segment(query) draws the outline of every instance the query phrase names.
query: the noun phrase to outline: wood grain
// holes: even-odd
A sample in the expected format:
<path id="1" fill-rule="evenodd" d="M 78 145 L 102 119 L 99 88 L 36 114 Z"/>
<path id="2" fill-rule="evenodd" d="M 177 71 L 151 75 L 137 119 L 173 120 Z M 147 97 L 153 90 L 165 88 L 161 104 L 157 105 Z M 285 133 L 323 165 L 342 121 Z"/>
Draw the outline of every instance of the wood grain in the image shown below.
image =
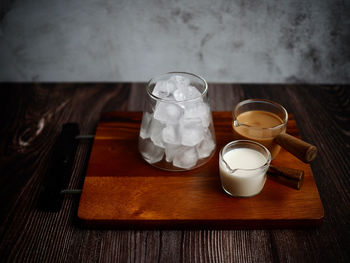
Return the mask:
<path id="1" fill-rule="evenodd" d="M 350 182 L 349 178 L 350 162 L 348 153 L 350 104 L 349 86 L 275 85 L 251 85 L 211 84 L 209 92 L 212 111 L 230 111 L 237 102 L 249 98 L 263 98 L 273 100 L 285 106 L 288 111 L 294 114 L 302 138 L 318 147 L 318 156 L 311 164 L 312 169 L 325 211 L 325 217 L 321 227 L 313 229 L 255 230 L 210 230 L 206 229 L 173 231 L 165 230 L 127 230 L 129 231 L 83 229 L 76 221 L 77 206 L 79 201 L 79 196 L 66 196 L 62 209 L 59 213 L 48 213 L 37 210 L 36 203 L 44 174 L 49 164 L 50 151 L 63 123 L 70 121 L 77 121 L 83 134 L 94 134 L 101 112 L 123 110 L 142 111 L 144 83 L 44 83 L 40 84 L 30 83 L 2 83 L 0 89 L 0 131 L 1 137 L 0 146 L 0 257 L 3 262 L 205 262 L 349 262 L 350 258 L 348 253 L 350 216 L 349 204 L 350 194 Z M 81 188 L 89 156 L 90 141 L 80 143 L 69 188 Z M 39 122 L 44 117 L 45 126 L 37 134 Z"/>
<path id="2" fill-rule="evenodd" d="M 123 112 L 113 112 L 103 116 L 98 125 L 78 210 L 78 216 L 86 226 L 114 226 L 132 228 L 142 227 L 189 228 L 207 227 L 220 229 L 231 228 L 247 228 L 313 226 L 320 224 L 324 214 L 322 206 L 310 167 L 283 149 L 272 163 L 305 171 L 305 183 L 302 190 L 298 191 L 268 180 L 260 194 L 250 198 L 233 198 L 223 193 L 220 185 L 218 163 L 218 152 L 226 144 L 234 139 L 231 126 L 232 120 L 231 112 L 213 112 L 214 123 L 217 145 L 216 152 L 208 163 L 196 169 L 184 172 L 170 172 L 158 169 L 146 163 L 140 156 L 137 145 L 142 113 L 138 112 L 127 113 Z M 290 113 L 287 130 L 298 136 L 296 124 Z"/>

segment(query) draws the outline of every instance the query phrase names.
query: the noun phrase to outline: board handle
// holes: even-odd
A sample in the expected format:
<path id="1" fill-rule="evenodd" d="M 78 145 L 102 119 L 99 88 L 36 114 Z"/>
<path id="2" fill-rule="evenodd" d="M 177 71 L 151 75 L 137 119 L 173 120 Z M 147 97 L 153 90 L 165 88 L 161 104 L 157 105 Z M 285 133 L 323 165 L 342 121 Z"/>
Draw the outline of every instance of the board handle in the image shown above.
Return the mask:
<path id="1" fill-rule="evenodd" d="M 61 190 L 67 186 L 69 182 L 76 153 L 78 145 L 76 137 L 79 133 L 79 127 L 77 123 L 67 123 L 62 126 L 61 132 L 52 149 L 51 156 L 49 163 L 49 167 L 44 178 L 44 181 L 41 188 L 38 205 L 41 210 L 52 212 L 58 212 L 61 208 L 63 200 L 63 196 L 61 194 Z"/>
<path id="2" fill-rule="evenodd" d="M 315 159 L 317 155 L 317 147 L 306 142 L 300 139 L 285 133 L 281 134 L 279 134 L 275 139 L 275 140 L 279 145 L 292 154 L 301 160 L 306 163 L 309 163 Z"/>

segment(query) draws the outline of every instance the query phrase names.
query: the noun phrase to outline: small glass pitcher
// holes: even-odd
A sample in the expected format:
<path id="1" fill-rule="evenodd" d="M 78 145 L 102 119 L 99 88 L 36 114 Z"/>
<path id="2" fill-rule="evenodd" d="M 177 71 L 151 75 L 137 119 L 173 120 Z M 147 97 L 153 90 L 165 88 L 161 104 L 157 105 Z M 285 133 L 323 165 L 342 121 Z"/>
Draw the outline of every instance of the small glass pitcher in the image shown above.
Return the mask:
<path id="1" fill-rule="evenodd" d="M 281 105 L 275 102 L 263 99 L 248 99 L 237 104 L 233 111 L 233 124 L 232 122 L 234 137 L 236 139 L 252 140 L 262 144 L 270 151 L 272 159 L 276 157 L 280 151 L 281 147 L 276 141 L 275 138 L 280 134 L 286 133 L 286 129 L 288 118 L 288 114 L 285 108 Z"/>

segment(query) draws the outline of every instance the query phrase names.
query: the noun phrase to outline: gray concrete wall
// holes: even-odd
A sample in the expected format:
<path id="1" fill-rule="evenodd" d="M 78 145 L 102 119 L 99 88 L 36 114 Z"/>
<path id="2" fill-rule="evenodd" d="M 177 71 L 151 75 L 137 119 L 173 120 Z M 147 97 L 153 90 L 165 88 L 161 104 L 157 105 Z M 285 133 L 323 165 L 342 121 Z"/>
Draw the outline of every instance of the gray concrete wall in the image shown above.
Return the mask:
<path id="1" fill-rule="evenodd" d="M 233 1 L 217 0 L 190 1 L 130 0 L 16 0 L 1 22 L 0 29 L 0 81 L 145 81 L 152 77 L 161 73 L 176 70 L 196 73 L 213 82 L 260 83 L 350 83 L 350 77 L 350 14 L 350 1 L 337 0 Z"/>
<path id="2" fill-rule="evenodd" d="M 0 0 L 0 22 L 6 13 L 10 8 L 13 1 L 14 0 Z"/>

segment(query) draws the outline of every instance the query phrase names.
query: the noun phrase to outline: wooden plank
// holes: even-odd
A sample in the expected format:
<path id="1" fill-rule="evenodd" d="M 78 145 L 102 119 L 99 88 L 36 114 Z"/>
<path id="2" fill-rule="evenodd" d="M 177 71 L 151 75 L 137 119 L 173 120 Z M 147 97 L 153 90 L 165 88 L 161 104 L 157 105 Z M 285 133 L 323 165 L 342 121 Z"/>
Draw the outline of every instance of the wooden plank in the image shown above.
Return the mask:
<path id="1" fill-rule="evenodd" d="M 319 154 L 311 165 L 325 212 L 325 217 L 321 227 L 313 229 L 225 230 L 211 230 L 204 228 L 198 231 L 138 230 L 105 231 L 86 229 L 76 222 L 76 217 L 79 195 L 66 195 L 64 205 L 59 213 L 40 212 L 35 208 L 43 176 L 47 168 L 49 151 L 57 136 L 63 123 L 75 121 L 79 122 L 82 134 L 95 133 L 101 111 L 141 111 L 144 100 L 142 93 L 146 84 L 140 83 L 33 83 L 1 83 L 0 88 L 1 121 L 0 130 L 2 137 L 0 144 L 0 185 L 1 189 L 0 226 L 0 258 L 5 262 L 55 262 L 59 261 L 72 262 L 126 262 L 130 261 L 171 262 L 186 262 L 195 261 L 218 262 L 332 262 L 336 258 L 338 262 L 350 262 L 348 247 L 350 240 L 348 233 L 350 220 L 349 208 L 350 196 L 350 182 L 349 178 L 350 160 L 348 152 L 350 96 L 350 88 L 345 86 L 287 85 L 243 84 L 210 84 L 210 101 L 212 111 L 223 110 L 228 111 L 241 100 L 249 98 L 266 98 L 282 104 L 295 115 L 302 138 L 318 146 Z M 82 140 L 79 148 L 69 188 L 82 188 L 90 151 L 90 141 Z M 28 141 L 28 135 L 37 136 L 25 147 L 18 144 L 20 138 Z M 45 117 L 45 126 L 40 134 L 36 134 L 39 122 Z M 65 107 L 59 107 L 66 101 Z"/>
<path id="2" fill-rule="evenodd" d="M 283 149 L 272 164 L 305 170 L 304 186 L 299 191 L 279 184 L 273 181 L 267 180 L 264 189 L 259 195 L 249 198 L 233 198 L 225 194 L 221 189 L 218 168 L 218 152 L 226 143 L 234 139 L 231 130 L 231 112 L 214 112 L 213 116 L 217 140 L 217 147 L 215 155 L 206 165 L 190 171 L 182 172 L 168 172 L 155 168 L 144 161 L 138 151 L 137 144 L 141 116 L 140 112 L 117 112 L 105 114 L 98 125 L 78 211 L 78 217 L 86 224 L 92 226 L 97 225 L 127 227 L 164 227 L 168 228 L 189 227 L 238 228 L 289 227 L 320 225 L 324 212 L 310 166 L 300 161 Z M 298 136 L 298 132 L 294 118 L 290 114 L 287 131 L 293 135 Z"/>

